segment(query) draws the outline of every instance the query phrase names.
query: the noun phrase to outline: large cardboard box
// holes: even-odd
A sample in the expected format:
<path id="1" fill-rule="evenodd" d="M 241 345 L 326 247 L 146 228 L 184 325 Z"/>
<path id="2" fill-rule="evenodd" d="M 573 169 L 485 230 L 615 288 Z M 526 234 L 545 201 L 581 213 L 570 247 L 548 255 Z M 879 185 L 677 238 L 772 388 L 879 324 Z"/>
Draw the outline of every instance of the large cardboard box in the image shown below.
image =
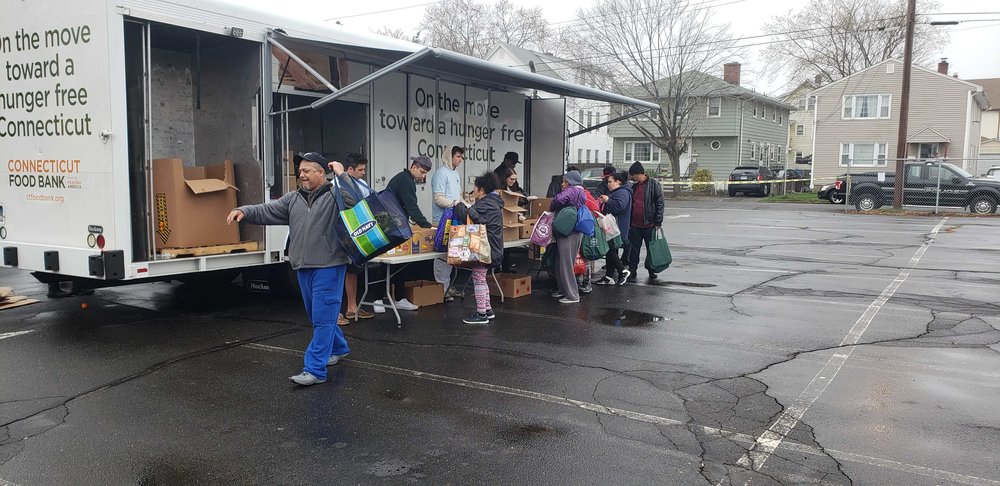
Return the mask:
<path id="1" fill-rule="evenodd" d="M 504 226 L 502 234 L 502 238 L 504 242 L 509 242 L 521 239 L 520 237 L 521 231 L 524 226 L 523 224 L 518 224 L 513 226 Z"/>
<path id="2" fill-rule="evenodd" d="M 496 273 L 496 282 L 490 277 L 487 278 L 491 296 L 500 296 L 499 290 L 503 291 L 504 298 L 519 298 L 525 296 L 530 295 L 532 291 L 530 276 L 526 275 Z M 498 290 L 497 281 L 500 285 Z"/>
<path id="3" fill-rule="evenodd" d="M 422 307 L 444 303 L 444 289 L 443 285 L 434 281 L 423 280 L 405 282 L 404 287 L 404 295 L 407 300 L 415 305 Z"/>
<path id="4" fill-rule="evenodd" d="M 528 217 L 537 219 L 544 212 L 548 210 L 551 204 L 553 198 L 541 198 L 530 201 L 529 208 Z"/>
<path id="5" fill-rule="evenodd" d="M 236 205 L 236 191 L 233 164 L 228 160 L 222 164 L 210 166 L 184 167 L 181 159 L 154 159 L 153 166 L 155 248 L 185 248 L 240 243 L 239 225 L 226 225 L 226 216 Z"/>

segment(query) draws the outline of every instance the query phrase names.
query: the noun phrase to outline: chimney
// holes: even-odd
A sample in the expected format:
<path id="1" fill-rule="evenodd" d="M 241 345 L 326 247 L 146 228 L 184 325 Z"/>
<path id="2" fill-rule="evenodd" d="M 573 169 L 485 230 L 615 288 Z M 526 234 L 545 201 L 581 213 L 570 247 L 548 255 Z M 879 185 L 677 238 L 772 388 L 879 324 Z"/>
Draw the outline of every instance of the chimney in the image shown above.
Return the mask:
<path id="1" fill-rule="evenodd" d="M 814 83 L 816 86 L 820 86 L 822 83 L 823 79 L 821 74 L 816 74 L 814 77 Z"/>
<path id="2" fill-rule="evenodd" d="M 942 74 L 947 75 L 948 75 L 949 63 L 947 62 L 947 58 L 941 58 L 941 60 L 938 64 L 937 67 L 937 71 Z"/>
<path id="3" fill-rule="evenodd" d="M 739 86 L 740 84 L 740 78 L 741 64 L 737 62 L 733 62 L 724 64 L 724 70 L 723 77 L 724 81 L 734 85 Z"/>

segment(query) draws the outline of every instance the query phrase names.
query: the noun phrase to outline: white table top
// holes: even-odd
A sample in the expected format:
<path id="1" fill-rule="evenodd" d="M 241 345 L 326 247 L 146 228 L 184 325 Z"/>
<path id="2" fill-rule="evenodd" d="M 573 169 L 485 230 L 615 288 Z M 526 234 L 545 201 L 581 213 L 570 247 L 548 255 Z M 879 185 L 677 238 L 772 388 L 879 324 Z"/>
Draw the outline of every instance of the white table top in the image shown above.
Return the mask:
<path id="1" fill-rule="evenodd" d="M 431 260 L 438 258 L 446 258 L 446 252 L 430 252 L 411 255 L 389 256 L 382 255 L 369 261 L 372 263 L 380 263 L 393 265 L 400 264 Z M 530 243 L 530 239 L 519 239 L 504 242 L 504 248 L 526 247 Z"/>

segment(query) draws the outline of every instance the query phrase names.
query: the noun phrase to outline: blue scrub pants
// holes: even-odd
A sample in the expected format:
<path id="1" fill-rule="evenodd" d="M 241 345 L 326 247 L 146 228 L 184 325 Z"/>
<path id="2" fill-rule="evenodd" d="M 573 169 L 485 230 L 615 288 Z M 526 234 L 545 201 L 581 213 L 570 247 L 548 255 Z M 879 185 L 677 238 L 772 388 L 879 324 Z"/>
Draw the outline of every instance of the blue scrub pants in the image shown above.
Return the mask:
<path id="1" fill-rule="evenodd" d="M 350 351 L 342 331 L 336 322 L 340 311 L 346 269 L 346 265 L 325 268 L 308 268 L 297 270 L 297 276 L 301 290 L 306 312 L 313 326 L 313 337 L 304 355 L 304 371 L 309 373 L 320 379 L 326 379 L 327 375 L 326 365 L 331 355 L 343 355 Z"/>

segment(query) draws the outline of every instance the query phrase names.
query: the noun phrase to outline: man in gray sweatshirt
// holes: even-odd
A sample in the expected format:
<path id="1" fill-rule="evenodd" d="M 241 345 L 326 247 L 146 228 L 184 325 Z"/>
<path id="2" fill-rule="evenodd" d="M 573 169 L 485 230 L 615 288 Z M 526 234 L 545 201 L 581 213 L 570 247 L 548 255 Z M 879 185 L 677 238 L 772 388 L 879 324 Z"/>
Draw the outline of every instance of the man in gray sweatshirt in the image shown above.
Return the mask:
<path id="1" fill-rule="evenodd" d="M 280 199 L 262 204 L 242 206 L 233 210 L 227 217 L 227 223 L 240 222 L 262 225 L 289 225 L 288 257 L 292 268 L 296 271 L 307 314 L 313 326 L 313 336 L 304 356 L 304 368 L 301 374 L 290 377 L 293 382 L 306 386 L 325 382 L 327 377 L 326 367 L 336 363 L 350 352 L 345 338 L 336 321 L 340 310 L 346 268 L 349 260 L 336 235 L 335 227 L 340 210 L 348 208 L 339 208 L 332 186 L 325 178 L 327 162 L 319 153 L 311 152 L 294 157 L 299 166 L 300 189 L 283 195 Z M 331 166 L 342 184 L 351 184 L 349 176 L 338 162 Z M 346 207 L 352 207 L 356 202 L 348 190 L 342 193 Z"/>

